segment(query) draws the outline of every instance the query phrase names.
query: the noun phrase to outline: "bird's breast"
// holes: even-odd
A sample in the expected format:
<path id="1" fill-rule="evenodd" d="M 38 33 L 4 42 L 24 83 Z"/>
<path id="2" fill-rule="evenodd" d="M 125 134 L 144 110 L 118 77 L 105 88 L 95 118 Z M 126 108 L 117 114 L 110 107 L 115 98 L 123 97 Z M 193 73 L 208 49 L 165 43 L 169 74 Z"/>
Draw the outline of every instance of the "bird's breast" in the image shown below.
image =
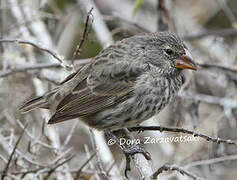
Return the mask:
<path id="1" fill-rule="evenodd" d="M 155 114 L 159 113 L 163 108 L 173 100 L 180 88 L 183 82 L 182 81 L 182 77 L 178 76 L 174 78 L 168 77 L 159 77 L 157 78 L 149 76 L 149 78 L 145 79 L 143 79 L 144 84 L 143 85 L 141 84 L 136 92 L 138 97 L 137 101 L 150 107 L 145 109 L 152 109 L 152 112 Z M 149 110 L 149 114 L 151 114 L 150 112 Z"/>

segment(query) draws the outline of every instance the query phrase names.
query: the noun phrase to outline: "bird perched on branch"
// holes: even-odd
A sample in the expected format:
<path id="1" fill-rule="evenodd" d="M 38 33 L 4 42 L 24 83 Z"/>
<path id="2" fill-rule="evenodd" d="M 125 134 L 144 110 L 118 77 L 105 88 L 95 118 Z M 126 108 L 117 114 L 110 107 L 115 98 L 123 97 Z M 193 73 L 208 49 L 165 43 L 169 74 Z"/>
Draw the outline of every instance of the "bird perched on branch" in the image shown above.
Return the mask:
<path id="1" fill-rule="evenodd" d="M 23 104 L 19 111 L 24 113 L 36 108 L 43 108 L 50 109 L 54 114 L 47 123 L 52 124 L 68 120 L 78 118 L 91 127 L 101 130 L 115 130 L 128 127 L 135 126 L 157 114 L 169 103 L 172 101 L 183 83 L 182 69 L 187 69 L 196 70 L 196 66 L 187 48 L 179 37 L 169 32 L 160 32 L 133 36 L 119 41 L 100 52 L 91 62 L 72 74 L 63 81 L 60 86 L 46 93 L 42 97 L 37 97 Z"/>
<path id="2" fill-rule="evenodd" d="M 126 127 L 134 126 L 150 118 L 161 111 L 167 104 L 171 102 L 183 83 L 183 76 L 181 72 L 184 69 L 189 69 L 196 70 L 196 66 L 189 52 L 184 44 L 176 35 L 166 32 L 160 32 L 134 36 L 129 38 L 123 39 L 103 50 L 87 65 L 83 67 L 77 72 L 72 74 L 63 81 L 60 86 L 47 93 L 40 97 L 37 97 L 24 103 L 20 110 L 23 113 L 27 112 L 38 107 L 52 110 L 54 114 L 51 118 L 48 123 L 52 124 L 80 117 L 79 118 L 91 127 L 101 130 L 114 130 Z"/>

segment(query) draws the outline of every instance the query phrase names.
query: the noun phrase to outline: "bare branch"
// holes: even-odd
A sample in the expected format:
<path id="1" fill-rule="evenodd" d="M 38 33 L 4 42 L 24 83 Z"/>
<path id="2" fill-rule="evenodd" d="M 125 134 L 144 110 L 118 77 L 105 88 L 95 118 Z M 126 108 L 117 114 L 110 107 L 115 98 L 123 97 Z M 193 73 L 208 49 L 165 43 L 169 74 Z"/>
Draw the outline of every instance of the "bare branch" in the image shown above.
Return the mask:
<path id="1" fill-rule="evenodd" d="M 146 27 L 141 26 L 138 24 L 134 22 L 130 21 L 126 19 L 124 19 L 120 17 L 112 15 L 103 15 L 103 19 L 106 21 L 111 21 L 117 24 L 118 24 L 119 28 L 121 23 L 121 25 L 125 24 L 124 25 L 132 27 L 140 31 L 140 32 L 144 32 L 148 33 L 151 32 L 147 29 L 146 28 Z"/>
<path id="2" fill-rule="evenodd" d="M 189 134 L 193 135 L 195 137 L 200 137 L 208 141 L 211 141 L 219 144 L 222 143 L 233 145 L 237 147 L 237 141 L 230 140 L 219 138 L 215 138 L 199 133 L 197 133 L 193 131 L 178 127 L 172 127 L 154 126 L 140 126 L 136 127 L 133 127 L 129 128 L 129 131 L 157 131 L 164 132 L 162 131 L 175 132 Z"/>
<path id="3" fill-rule="evenodd" d="M 70 155 L 70 156 L 60 163 L 54 166 L 48 173 L 48 175 L 43 179 L 46 180 L 47 180 L 55 170 L 59 167 L 63 165 L 72 159 L 75 155 Z"/>
<path id="4" fill-rule="evenodd" d="M 193 99 L 212 104 L 216 104 L 224 107 L 225 108 L 232 109 L 237 108 L 237 101 L 234 99 L 222 97 L 218 97 L 204 94 L 191 92 L 192 91 L 183 91 L 179 96 L 186 99 Z"/>
<path id="5" fill-rule="evenodd" d="M 233 154 L 235 155 L 228 155 L 220 157 L 210 159 L 195 161 L 188 164 L 182 167 L 185 169 L 188 169 L 195 166 L 205 165 L 209 165 L 212 164 L 226 161 L 237 160 L 237 154 Z"/>
<path id="6" fill-rule="evenodd" d="M 19 72 L 24 72 L 34 70 L 38 70 L 50 68 L 58 68 L 62 67 L 60 63 L 46 63 L 34 64 L 30 64 L 29 63 L 22 65 L 23 64 L 18 65 L 14 65 L 16 66 L 10 69 L 8 69 L 4 71 L 0 72 L 0 77 L 5 77 L 13 74 Z M 90 59 L 85 59 L 77 61 L 76 61 L 75 65 L 78 66 L 82 66 L 90 62 L 92 60 Z"/>
<path id="7" fill-rule="evenodd" d="M 195 40 L 209 36 L 219 36 L 223 37 L 230 36 L 236 36 L 237 34 L 237 29 L 233 28 L 225 28 L 227 29 L 210 30 L 206 31 L 202 31 L 197 33 L 186 35 L 181 35 L 181 38 L 188 41 Z M 149 30 L 135 23 L 119 17 L 113 16 L 103 16 L 105 21 L 112 21 L 118 23 L 123 23 L 136 28 L 140 30 L 142 32 L 150 32 Z"/>
<path id="8" fill-rule="evenodd" d="M 221 37 L 230 36 L 236 36 L 237 34 L 237 29 L 232 28 L 229 28 L 225 29 L 213 30 L 205 31 L 193 34 L 181 36 L 184 40 L 194 40 L 202 38 L 208 36 L 223 36 Z"/>
<path id="9" fill-rule="evenodd" d="M 0 39 L 0 43 L 12 43 L 27 44 L 32 46 L 36 48 L 49 54 L 53 57 L 60 62 L 60 64 L 68 70 L 73 70 L 74 67 L 71 65 L 69 65 L 61 58 L 54 52 L 53 51 L 46 48 L 42 47 L 39 45 L 33 42 L 24 40 L 12 39 Z"/>
<path id="10" fill-rule="evenodd" d="M 216 2 L 220 7 L 221 8 L 228 19 L 233 27 L 236 27 L 237 23 L 236 18 L 234 14 L 230 8 L 228 6 L 226 1 L 220 0 L 215 0 Z"/>
<path id="11" fill-rule="evenodd" d="M 39 144 L 44 147 L 51 149 L 56 149 L 54 147 L 47 144 L 41 141 L 37 138 L 34 137 L 32 133 L 30 133 L 30 131 L 26 129 L 25 128 L 24 126 L 19 120 L 16 120 L 16 123 L 24 130 L 25 129 L 25 133 L 30 139 L 32 142 L 33 140 L 33 144 L 37 143 L 38 144 Z"/>
<path id="12" fill-rule="evenodd" d="M 78 179 L 80 175 L 80 174 L 85 166 L 93 159 L 94 156 L 95 158 L 96 152 L 94 152 L 89 159 L 85 162 L 83 164 L 78 170 L 76 173 L 75 178 L 73 179 Z"/>
<path id="13" fill-rule="evenodd" d="M 29 72 L 25 71 L 27 72 L 23 72 L 33 77 L 35 77 L 43 81 L 46 81 L 51 83 L 55 85 L 60 85 L 60 82 L 53 79 L 51 79 L 43 75 L 39 72 L 33 73 L 35 72 Z"/>
<path id="14" fill-rule="evenodd" d="M 105 170 L 104 169 L 103 165 L 99 156 L 98 155 L 98 148 L 97 143 L 95 137 L 94 131 L 91 129 L 90 128 L 91 137 L 92 145 L 95 151 L 96 155 L 97 168 L 98 168 L 100 172 L 103 176 L 103 178 L 107 180 L 109 179 L 107 175 Z"/>
<path id="15" fill-rule="evenodd" d="M 183 175 L 185 175 L 195 180 L 202 180 L 203 178 L 198 177 L 190 172 L 182 168 L 175 165 L 164 165 L 158 169 L 152 176 L 152 179 L 157 179 L 158 175 L 162 173 L 164 171 L 177 171 Z"/>
<path id="16" fill-rule="evenodd" d="M 12 160 L 18 145 L 19 145 L 20 141 L 22 138 L 25 131 L 25 129 L 26 129 L 28 124 L 27 123 L 24 127 L 24 128 L 21 133 L 12 151 L 12 153 L 11 153 L 7 163 L 3 171 L 4 173 L 2 175 L 1 179 L 4 180 L 5 175 L 7 172 L 9 168 L 10 164 Z"/>
<path id="17" fill-rule="evenodd" d="M 88 35 L 91 28 L 91 24 L 92 24 L 94 19 L 92 12 L 93 8 L 91 8 L 88 12 L 87 14 L 86 21 L 83 34 L 82 38 L 79 44 L 76 49 L 76 50 L 73 55 L 72 61 L 72 65 L 74 62 L 74 60 L 77 54 L 78 56 L 81 52 L 81 49 L 85 40 L 86 40 Z M 90 16 L 91 18 L 91 23 L 90 22 Z"/>
<path id="18" fill-rule="evenodd" d="M 165 5 L 165 0 L 158 0 L 158 7 L 157 5 L 158 15 L 159 15 L 158 18 L 158 28 L 157 26 L 158 31 L 167 31 L 169 28 L 169 13 Z"/>
<path id="19" fill-rule="evenodd" d="M 75 121 L 73 125 L 70 130 L 70 131 L 65 139 L 64 144 L 63 142 L 62 148 L 66 147 L 70 140 L 77 126 L 79 121 Z"/>
<path id="20" fill-rule="evenodd" d="M 98 39 L 103 47 L 103 48 L 107 47 L 112 44 L 113 44 L 113 40 L 109 30 L 107 27 L 99 10 L 94 2 L 95 1 L 89 0 L 86 1 L 82 0 L 77 0 L 78 4 L 81 6 L 83 11 L 87 11 L 84 13 L 87 13 L 93 6 L 93 15 L 97 18 L 95 22 L 92 25 L 92 27 Z"/>
<path id="21" fill-rule="evenodd" d="M 215 68 L 227 71 L 230 71 L 234 73 L 237 73 L 237 66 L 227 66 L 219 64 L 215 64 L 211 63 L 213 64 L 208 63 L 198 62 L 197 64 L 203 68 Z"/>

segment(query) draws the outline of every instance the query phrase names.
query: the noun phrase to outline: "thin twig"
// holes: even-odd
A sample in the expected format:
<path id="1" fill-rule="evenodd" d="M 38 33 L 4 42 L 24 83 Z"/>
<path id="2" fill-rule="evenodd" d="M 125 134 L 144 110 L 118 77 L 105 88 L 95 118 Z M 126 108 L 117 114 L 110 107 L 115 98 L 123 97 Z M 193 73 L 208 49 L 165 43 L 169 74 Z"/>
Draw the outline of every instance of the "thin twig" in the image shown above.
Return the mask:
<path id="1" fill-rule="evenodd" d="M 36 161 L 33 159 L 33 156 L 32 158 L 27 155 L 26 154 L 22 152 L 17 149 L 16 152 L 20 157 L 21 158 L 33 165 L 35 165 L 41 167 L 47 167 L 47 165 Z"/>
<path id="2" fill-rule="evenodd" d="M 107 170 L 107 172 L 106 172 L 109 176 L 110 172 L 116 163 L 115 161 L 113 162 L 112 163 Z"/>
<path id="3" fill-rule="evenodd" d="M 181 97 L 187 99 L 193 99 L 197 101 L 200 101 L 212 104 L 216 104 L 224 107 L 225 108 L 229 109 L 233 109 L 237 108 L 237 100 L 229 98 L 213 96 L 199 93 L 195 93 L 191 91 L 184 91 L 178 95 Z"/>
<path id="4" fill-rule="evenodd" d="M 205 165 L 209 165 L 212 164 L 226 161 L 237 160 L 237 154 L 233 154 L 235 155 L 228 155 L 220 157 L 210 159 L 195 161 L 188 164 L 182 167 L 185 169 L 188 169 L 195 166 Z"/>
<path id="5" fill-rule="evenodd" d="M 46 63 L 32 64 L 26 63 L 28 64 L 13 65 L 16 67 L 13 67 L 4 71 L 0 72 L 0 77 L 5 77 L 13 74 L 19 72 L 24 72 L 34 70 L 39 70 L 49 68 L 58 68 L 62 67 L 60 63 Z M 74 64 L 77 66 L 82 66 L 89 63 L 90 61 L 91 63 L 91 59 L 83 59 L 78 61 Z"/>
<path id="6" fill-rule="evenodd" d="M 215 138 L 199 133 L 197 133 L 193 131 L 178 127 L 172 127 L 154 126 L 140 126 L 136 127 L 133 127 L 129 128 L 128 127 L 129 131 L 140 131 L 138 132 L 147 131 L 158 131 L 162 132 L 164 131 L 173 132 L 177 132 L 181 133 L 190 134 L 194 136 L 195 137 L 200 137 L 208 141 L 211 141 L 219 144 L 222 143 L 233 145 L 237 147 L 237 141 L 230 140 L 219 138 Z"/>
<path id="7" fill-rule="evenodd" d="M 119 25 L 117 26 L 121 28 L 121 24 L 122 25 L 124 24 L 128 26 L 133 27 L 136 29 L 137 29 L 141 32 L 145 32 L 147 33 L 151 32 L 150 30 L 145 27 L 142 26 L 132 21 L 130 21 L 126 19 L 122 18 L 118 16 L 110 15 L 103 15 L 103 19 L 106 21 L 111 21 Z"/>
<path id="8" fill-rule="evenodd" d="M 83 163 L 83 164 L 78 170 L 76 173 L 75 178 L 73 179 L 77 180 L 79 177 L 83 169 L 93 158 L 94 156 L 95 158 L 96 152 L 94 152 L 87 161 Z"/>
<path id="9" fill-rule="evenodd" d="M 233 27 L 235 27 L 237 25 L 236 22 L 237 24 L 236 18 L 234 14 L 230 8 L 228 6 L 226 1 L 220 0 L 216 0 L 217 3 L 223 11 L 226 16 L 230 22 Z"/>
<path id="10" fill-rule="evenodd" d="M 54 166 L 52 165 L 56 164 L 61 160 L 66 157 L 66 155 L 70 153 L 71 151 L 72 153 L 73 148 L 72 147 L 66 150 L 67 151 L 62 152 L 58 155 L 56 159 L 53 160 L 50 164 L 50 166 Z"/>
<path id="11" fill-rule="evenodd" d="M 9 168 L 10 164 L 12 160 L 18 145 L 19 145 L 20 141 L 22 138 L 25 131 L 25 129 L 26 129 L 28 124 L 27 123 L 24 127 L 24 128 L 21 133 L 12 151 L 12 153 L 11 153 L 7 163 L 3 171 L 4 172 L 1 177 L 2 180 L 4 180 L 5 175 L 7 172 Z"/>
<path id="12" fill-rule="evenodd" d="M 18 177 L 13 175 L 9 173 L 5 174 L 5 176 L 7 176 L 11 178 L 13 180 L 21 180 L 23 179 L 19 178 Z"/>
<path id="13" fill-rule="evenodd" d="M 98 173 L 94 165 L 95 164 L 90 161 L 89 162 L 89 168 L 94 172 L 94 176 L 96 180 L 100 180 L 99 174 L 101 173 Z M 89 151 L 89 148 L 87 144 L 84 144 L 85 152 L 88 159 L 92 156 L 91 155 Z M 95 152 L 96 154 L 96 151 Z"/>
<path id="14" fill-rule="evenodd" d="M 81 0 L 77 0 L 78 3 L 84 12 L 87 13 L 93 6 L 93 15 L 97 18 L 96 21 L 93 22 L 92 27 L 94 31 L 96 36 L 100 43 L 103 47 L 103 48 L 107 47 L 112 44 L 113 44 L 113 40 L 110 32 L 107 26 L 103 20 L 102 14 L 101 13 L 97 7 L 93 0 L 86 0 L 88 1 Z"/>
<path id="15" fill-rule="evenodd" d="M 194 40 L 202 38 L 208 36 L 223 36 L 221 37 L 230 36 L 236 36 L 237 34 L 237 29 L 232 28 L 228 28 L 226 29 L 212 30 L 200 32 L 193 34 L 192 34 L 181 36 L 184 40 Z"/>
<path id="16" fill-rule="evenodd" d="M 72 159 L 75 155 L 70 155 L 68 158 L 63 161 L 52 168 L 48 173 L 48 175 L 43 179 L 46 180 L 47 180 L 56 169 L 66 163 Z"/>
<path id="17" fill-rule="evenodd" d="M 20 174 L 27 175 L 25 174 L 33 173 L 37 175 L 35 176 L 36 178 L 39 174 L 44 173 L 51 173 L 56 172 L 55 170 L 60 166 L 64 164 L 70 160 L 75 156 L 73 155 L 68 155 L 70 156 L 60 163 L 57 162 L 53 163 L 50 164 L 44 167 L 42 167 L 34 169 L 30 169 L 19 171 L 14 171 L 10 173 L 16 175 Z M 5 175 L 3 174 L 7 174 L 3 171 L 0 171 L 0 174 Z M 76 170 L 73 170 L 69 172 L 73 172 L 75 173 L 78 171 Z M 53 165 L 53 169 L 52 167 Z"/>
<path id="18" fill-rule="evenodd" d="M 49 78 L 44 75 L 43 75 L 39 72 L 34 73 L 36 72 L 29 72 L 25 71 L 27 72 L 23 72 L 31 76 L 39 79 L 43 81 L 46 81 L 53 84 L 58 86 L 59 84 L 60 86 L 60 82 L 56 80 Z"/>
<path id="19" fill-rule="evenodd" d="M 157 30 L 160 31 L 167 31 L 169 28 L 169 13 L 165 5 L 165 1 L 163 0 L 158 0 L 158 4 L 157 8 L 158 14 L 159 15 L 158 18 L 158 25 Z"/>
<path id="20" fill-rule="evenodd" d="M 8 161 L 1 153 L 0 155 L 0 159 L 2 159 L 6 164 Z"/>
<path id="21" fill-rule="evenodd" d="M 32 142 L 33 140 L 33 144 L 37 143 L 38 144 L 39 144 L 43 147 L 50 149 L 56 149 L 54 147 L 47 144 L 39 140 L 39 138 L 35 138 L 31 132 L 30 134 L 30 131 L 26 129 L 25 130 L 25 134 L 29 137 Z M 20 121 L 20 120 L 17 119 L 16 122 L 20 127 L 21 128 L 24 130 L 25 127 L 24 126 Z"/>
<path id="22" fill-rule="evenodd" d="M 164 171 L 177 171 L 183 175 L 185 175 L 195 180 L 199 180 L 204 179 L 199 177 L 198 177 L 190 172 L 182 168 L 175 165 L 164 165 L 158 169 L 151 177 L 153 179 L 157 179 L 158 175 L 162 173 Z"/>
<path id="23" fill-rule="evenodd" d="M 104 171 L 103 165 L 99 156 L 98 155 L 98 148 L 97 143 L 95 137 L 95 135 L 92 129 L 90 129 L 90 130 L 92 145 L 95 151 L 96 155 L 97 166 L 100 172 L 103 176 L 103 178 L 107 180 L 109 179 L 107 175 L 105 169 Z"/>
<path id="24" fill-rule="evenodd" d="M 228 71 L 235 73 L 237 73 L 237 66 L 227 66 L 219 64 L 208 63 L 204 62 L 206 63 L 201 62 L 200 62 L 196 63 L 196 64 L 203 68 L 215 68 L 223 70 Z"/>
<path id="25" fill-rule="evenodd" d="M 65 139 L 65 140 L 62 147 L 64 147 L 62 148 L 66 147 L 70 140 L 76 128 L 79 121 L 75 121 L 72 127 L 71 127 L 70 131 Z"/>
<path id="26" fill-rule="evenodd" d="M 24 169 L 26 170 L 13 171 L 10 173 L 4 174 L 7 175 L 11 174 L 14 175 L 19 175 L 32 173 L 37 174 L 34 177 L 34 178 L 40 175 L 41 174 L 45 174 L 50 172 L 52 170 L 48 168 L 37 168 L 35 169 L 29 169 L 31 170 Z M 67 172 L 73 173 L 77 173 L 78 169 L 62 170 L 57 170 L 57 169 L 53 171 L 56 173 L 69 173 Z M 92 170 L 86 170 L 85 173 L 95 174 L 95 173 L 99 175 L 101 175 L 100 173 Z M 3 171 L 0 171 L 0 174 L 3 174 Z M 85 171 L 81 172 L 84 173 L 84 172 Z M 21 178 L 20 180 L 22 180 Z"/>
<path id="27" fill-rule="evenodd" d="M 193 34 L 185 35 L 181 35 L 180 37 L 185 40 L 189 41 L 198 39 L 203 38 L 209 36 L 220 36 L 224 37 L 229 36 L 237 36 L 237 29 L 233 28 L 225 28 L 227 29 L 210 30 L 198 32 Z M 144 28 L 133 22 L 131 22 L 127 20 L 114 16 L 104 16 L 104 19 L 107 21 L 113 20 L 113 22 L 119 23 L 123 23 L 127 24 L 131 26 L 133 26 L 140 30 L 142 32 L 150 32 L 149 30 Z"/>
<path id="28" fill-rule="evenodd" d="M 74 62 L 74 58 L 75 60 L 76 55 L 80 55 L 81 51 L 81 49 L 85 40 L 87 39 L 90 29 L 91 31 L 91 26 L 94 20 L 94 18 L 92 12 L 93 8 L 92 8 L 88 11 L 86 20 L 84 30 L 83 35 L 80 42 L 75 51 L 73 55 L 72 61 L 72 65 Z M 91 22 L 90 24 L 90 20 L 91 18 Z"/>
<path id="29" fill-rule="evenodd" d="M 11 39 L 0 39 L 0 43 L 12 43 L 27 44 L 32 46 L 36 48 L 49 54 L 53 57 L 60 62 L 61 65 L 69 70 L 73 70 L 73 66 L 71 65 L 69 65 L 61 58 L 54 52 L 53 51 L 46 48 L 42 47 L 39 45 L 33 42 L 25 40 Z"/>

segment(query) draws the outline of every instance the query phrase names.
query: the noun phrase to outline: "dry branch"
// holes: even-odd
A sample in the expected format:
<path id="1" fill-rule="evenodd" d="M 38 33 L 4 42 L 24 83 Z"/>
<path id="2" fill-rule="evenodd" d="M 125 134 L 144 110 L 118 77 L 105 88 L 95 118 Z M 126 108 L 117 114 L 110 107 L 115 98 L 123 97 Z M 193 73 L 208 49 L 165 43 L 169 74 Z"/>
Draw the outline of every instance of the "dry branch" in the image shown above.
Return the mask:
<path id="1" fill-rule="evenodd" d="M 140 132 L 145 131 L 158 131 L 162 132 L 164 131 L 180 133 L 190 134 L 194 136 L 195 137 L 200 137 L 208 141 L 211 141 L 219 144 L 222 143 L 233 145 L 237 147 L 237 141 L 226 139 L 219 138 L 215 138 L 199 133 L 193 131 L 178 127 L 172 127 L 154 126 L 140 126 L 136 127 L 133 127 L 129 128 L 129 131 L 136 131 Z"/>
<path id="2" fill-rule="evenodd" d="M 59 163 L 53 167 L 51 168 L 46 177 L 44 177 L 44 180 L 47 180 L 55 170 L 59 167 L 63 165 L 69 161 L 75 156 L 73 155 L 71 155 L 63 161 Z"/>
<path id="3" fill-rule="evenodd" d="M 162 173 L 164 171 L 177 171 L 183 175 L 185 175 L 193 179 L 194 180 L 202 180 L 202 178 L 198 177 L 190 172 L 182 168 L 175 165 L 164 165 L 158 169 L 152 176 L 152 179 L 157 179 L 158 175 Z"/>
<path id="4" fill-rule="evenodd" d="M 22 138 L 26 128 L 27 128 L 27 123 L 24 127 L 24 128 L 21 133 L 12 151 L 9 158 L 7 163 L 3 171 L 3 173 L 1 177 L 2 180 L 4 180 L 5 174 L 7 174 L 8 170 L 10 166 L 10 164 L 16 151 L 17 147 L 19 144 Z"/>
<path id="5" fill-rule="evenodd" d="M 75 60 L 76 55 L 80 55 L 81 51 L 81 49 L 85 40 L 87 39 L 89 32 L 91 28 L 91 26 L 93 22 L 94 18 L 92 12 L 93 8 L 91 8 L 87 14 L 85 25 L 83 33 L 82 38 L 73 55 L 72 61 L 72 65 L 74 62 L 74 58 Z M 91 18 L 91 22 L 90 24 L 90 20 Z"/>
<path id="6" fill-rule="evenodd" d="M 19 72 L 24 72 L 34 70 L 38 70 L 50 68 L 58 68 L 62 67 L 61 64 L 62 63 L 44 63 L 36 64 L 32 64 L 26 63 L 28 64 L 24 64 L 14 65 L 14 67 L 11 67 L 11 68 L 4 71 L 0 72 L 0 77 L 5 77 L 13 74 Z M 82 66 L 90 62 L 91 59 L 81 59 L 83 60 L 76 61 L 75 65 L 78 66 Z"/>
<path id="7" fill-rule="evenodd" d="M 57 55 L 58 54 L 49 49 L 42 47 L 39 45 L 33 42 L 24 40 L 12 39 L 0 39 L 0 43 L 9 43 L 24 44 L 30 45 L 36 48 L 49 54 L 53 57 L 60 62 L 61 65 L 69 70 L 73 70 L 73 66 L 72 65 L 68 65 L 64 60 Z"/>
<path id="8" fill-rule="evenodd" d="M 208 165 L 216 163 L 224 162 L 226 161 L 237 160 L 237 154 L 233 154 L 235 155 L 228 155 L 220 157 L 210 159 L 195 161 L 188 164 L 182 167 L 185 169 L 188 169 L 195 166 Z"/>
<path id="9" fill-rule="evenodd" d="M 75 178 L 73 178 L 77 180 L 79 178 L 80 174 L 85 166 L 93 159 L 94 156 L 95 158 L 96 152 L 94 152 L 89 159 L 85 162 L 83 164 L 78 170 L 76 173 Z"/>
<path id="10" fill-rule="evenodd" d="M 193 34 L 192 34 L 181 36 L 184 40 L 196 40 L 204 37 L 211 36 L 220 36 L 224 37 L 229 36 L 237 36 L 237 29 L 231 28 L 226 28 L 228 29 L 211 30 L 200 32 Z"/>
<path id="11" fill-rule="evenodd" d="M 170 19 L 168 10 L 167 9 L 165 4 L 165 0 L 158 0 L 158 4 L 157 8 L 158 14 L 158 25 L 157 30 L 160 31 L 168 31 L 169 27 L 169 19 Z"/>

